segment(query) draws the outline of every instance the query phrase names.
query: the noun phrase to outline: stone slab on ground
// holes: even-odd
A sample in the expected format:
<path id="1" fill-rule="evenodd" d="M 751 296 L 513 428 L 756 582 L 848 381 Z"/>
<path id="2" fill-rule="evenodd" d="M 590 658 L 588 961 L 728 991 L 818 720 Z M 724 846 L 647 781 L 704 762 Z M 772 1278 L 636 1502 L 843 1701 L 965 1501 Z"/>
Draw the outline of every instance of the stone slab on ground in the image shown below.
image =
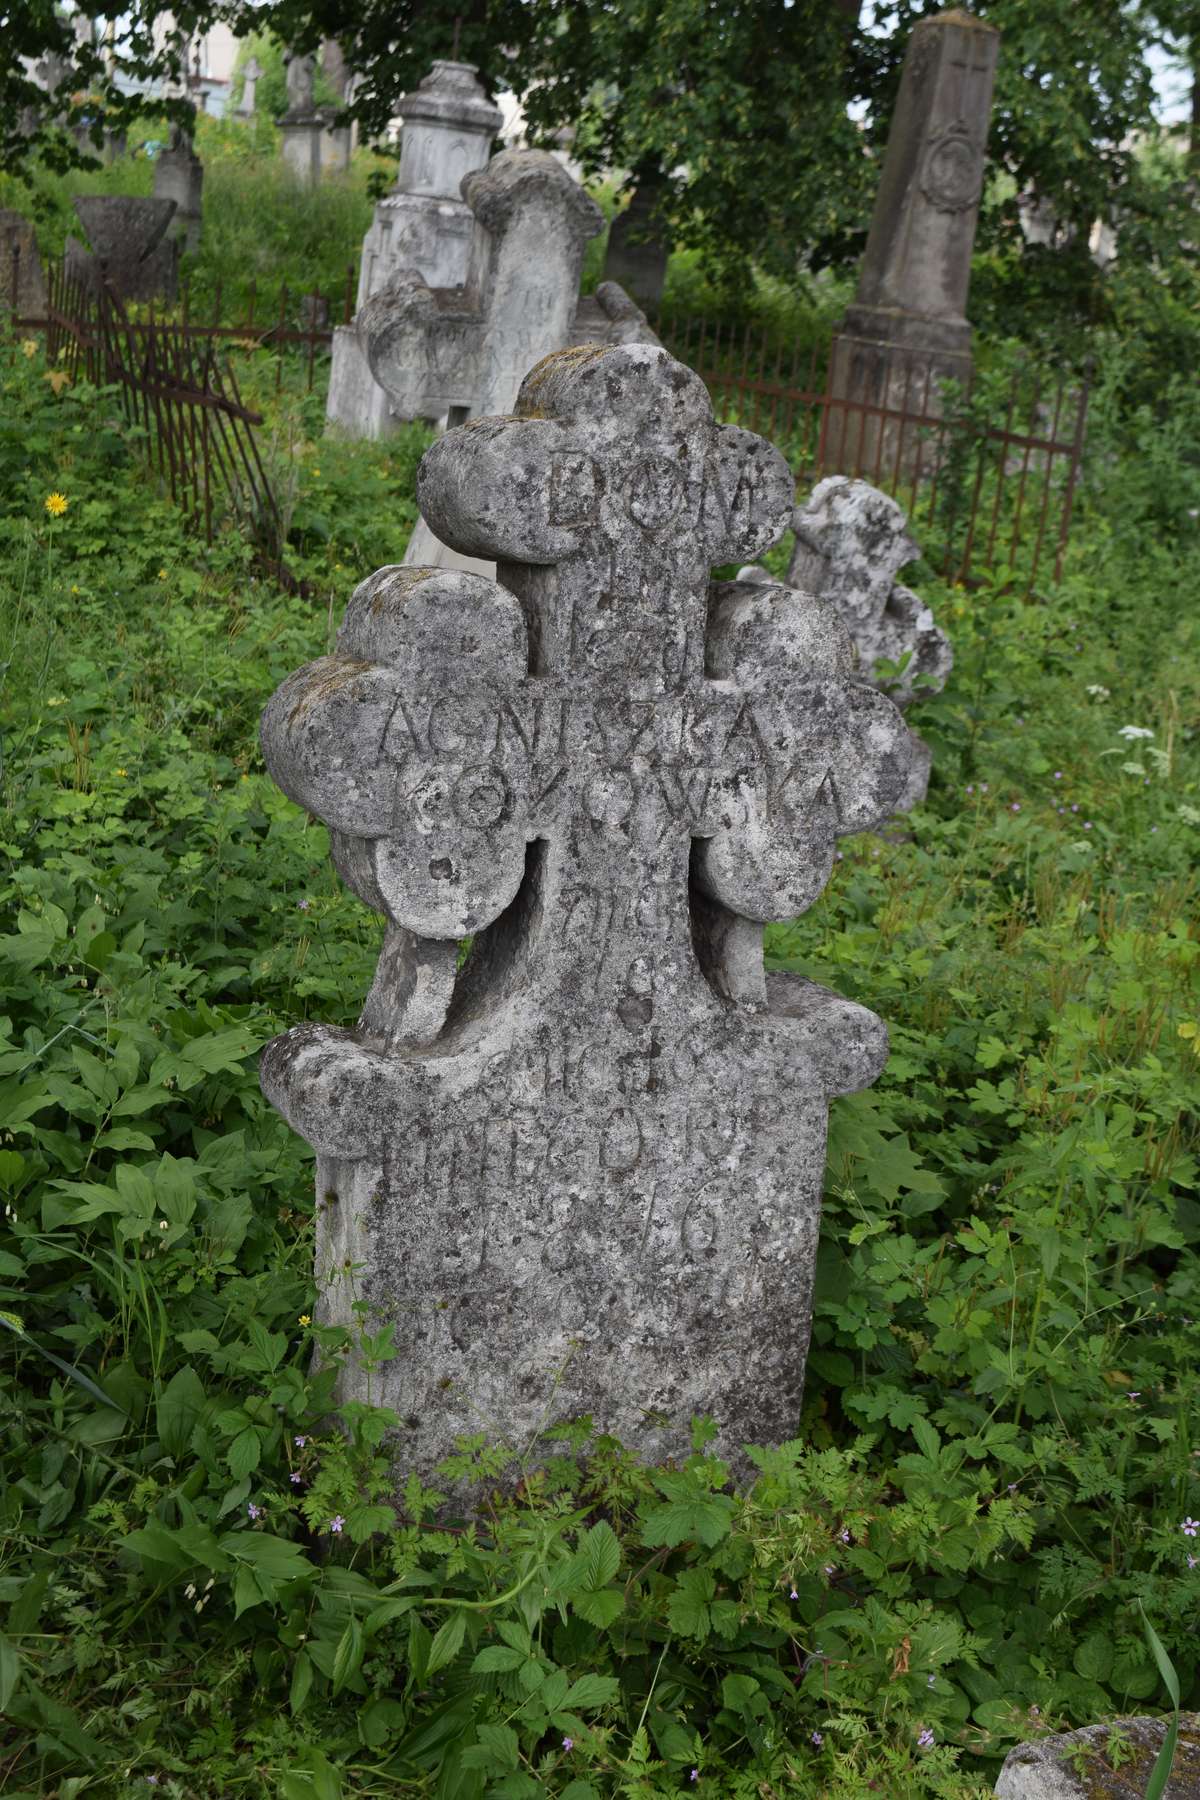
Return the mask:
<path id="1" fill-rule="evenodd" d="M 994 1790 L 998 1800 L 1144 1800 L 1149 1777 L 1164 1740 L 1167 1720 L 1148 1716 L 1122 1718 L 1018 1745 L 1007 1756 Z M 1163 1800 L 1200 1800 L 1200 1714 L 1183 1714 L 1172 1773 Z M 1105 1753 L 1114 1733 L 1127 1740 L 1134 1754 L 1114 1767 Z M 1078 1769 L 1068 1756 L 1076 1747 L 1088 1752 Z"/>

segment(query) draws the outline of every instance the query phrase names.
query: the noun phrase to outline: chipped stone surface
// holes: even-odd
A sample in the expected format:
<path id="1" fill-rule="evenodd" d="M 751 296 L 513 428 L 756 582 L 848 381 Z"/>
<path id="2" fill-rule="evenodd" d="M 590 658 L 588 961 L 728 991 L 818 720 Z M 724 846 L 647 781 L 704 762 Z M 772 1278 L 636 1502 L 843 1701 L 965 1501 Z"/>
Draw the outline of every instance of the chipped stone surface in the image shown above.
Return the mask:
<path id="1" fill-rule="evenodd" d="M 168 233 L 176 212 L 176 200 L 167 198 L 98 195 L 74 197 L 74 206 L 91 248 L 91 255 L 74 238 L 67 241 L 67 267 L 70 274 L 88 283 L 95 281 L 101 271 L 122 300 L 174 299 L 178 280 L 179 244 Z"/>
<path id="2" fill-rule="evenodd" d="M 906 516 L 896 501 L 864 481 L 837 476 L 820 481 L 805 505 L 797 508 L 793 519 L 796 541 L 788 572 L 789 585 L 813 594 L 834 607 L 847 626 L 855 645 L 861 678 L 871 680 L 903 709 L 918 698 L 942 691 L 953 666 L 952 646 L 919 596 L 895 579 L 902 567 L 920 556 L 920 547 L 909 534 Z M 914 732 L 911 782 L 896 810 L 905 812 L 925 799 L 931 760 L 929 749 Z M 900 676 L 875 675 L 878 663 L 899 664 L 909 658 Z M 743 578 L 769 580 L 762 570 L 740 570 Z"/>
<path id="3" fill-rule="evenodd" d="M 771 445 L 738 428 L 716 426 L 702 381 L 659 348 L 590 346 L 549 355 L 523 381 L 515 417 L 481 418 L 440 438 L 421 463 L 417 497 L 433 527 L 458 554 L 498 559 L 500 581 L 437 568 L 385 567 L 355 590 L 333 653 L 288 679 L 268 704 L 261 731 L 268 768 L 285 793 L 328 824 L 334 861 L 347 885 L 388 921 L 376 978 L 356 1029 L 298 1025 L 263 1052 L 263 1091 L 317 1152 L 320 1318 L 350 1323 L 356 1299 L 395 1328 L 396 1356 L 372 1376 L 371 1395 L 402 1418 L 397 1469 L 429 1471 L 462 1433 L 481 1429 L 524 1448 L 547 1423 L 585 1413 L 649 1455 L 685 1452 L 690 1415 L 712 1413 L 724 1451 L 793 1434 L 802 1397 L 829 1097 L 869 1085 L 887 1058 L 886 1028 L 870 1011 L 798 977 L 763 973 L 762 924 L 808 908 L 828 881 L 837 837 L 886 818 L 908 782 L 909 737 L 891 701 L 852 679 L 851 639 L 831 607 L 786 587 L 709 582 L 712 566 L 760 554 L 783 534 L 794 506 L 791 471 Z M 350 1367 L 342 1392 L 365 1398 L 366 1376 Z M 470 933 L 474 946 L 456 973 L 457 942 Z"/>
<path id="4" fill-rule="evenodd" d="M 1009 1752 L 994 1789 L 998 1800 L 1144 1800 L 1149 1777 L 1165 1736 L 1167 1720 L 1143 1715 L 1123 1718 L 1021 1744 Z M 1163 1800 L 1200 1800 L 1200 1714 L 1181 1714 L 1180 1732 L 1171 1776 Z M 1131 1742 L 1134 1754 L 1114 1768 L 1105 1751 L 1114 1732 Z M 1083 1747 L 1088 1753 L 1081 1773 L 1067 1758 L 1072 1750 Z"/>

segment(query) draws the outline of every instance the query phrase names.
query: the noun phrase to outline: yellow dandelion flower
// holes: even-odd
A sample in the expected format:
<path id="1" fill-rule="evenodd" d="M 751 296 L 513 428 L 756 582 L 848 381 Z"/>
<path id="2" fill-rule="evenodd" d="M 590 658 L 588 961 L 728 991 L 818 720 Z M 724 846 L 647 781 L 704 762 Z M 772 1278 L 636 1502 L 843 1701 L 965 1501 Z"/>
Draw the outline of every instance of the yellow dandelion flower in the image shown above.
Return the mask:
<path id="1" fill-rule="evenodd" d="M 44 504 L 46 512 L 55 518 L 60 517 L 68 511 L 69 502 L 66 496 L 58 492 L 53 492 L 46 497 Z"/>
<path id="2" fill-rule="evenodd" d="M 119 767 L 114 770 L 116 776 L 122 778 L 127 777 L 127 769 L 124 767 Z"/>
<path id="3" fill-rule="evenodd" d="M 38 349 L 37 341 L 28 338 L 21 341 L 21 348 L 22 352 L 26 358 L 31 359 L 36 356 Z"/>
<path id="4" fill-rule="evenodd" d="M 158 573 L 158 579 L 163 580 L 167 579 L 167 569 L 160 569 Z"/>
<path id="5" fill-rule="evenodd" d="M 311 1316 L 307 1314 L 301 1314 L 298 1321 L 301 1326 L 305 1327 L 311 1324 Z"/>

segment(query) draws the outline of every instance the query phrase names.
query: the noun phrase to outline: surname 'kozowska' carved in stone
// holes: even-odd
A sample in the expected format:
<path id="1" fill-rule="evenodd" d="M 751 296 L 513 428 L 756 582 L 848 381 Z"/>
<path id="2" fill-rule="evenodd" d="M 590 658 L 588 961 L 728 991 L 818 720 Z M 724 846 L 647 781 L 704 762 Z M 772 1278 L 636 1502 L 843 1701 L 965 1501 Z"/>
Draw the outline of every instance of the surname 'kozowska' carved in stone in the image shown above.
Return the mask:
<path id="1" fill-rule="evenodd" d="M 869 1085 L 886 1060 L 886 1030 L 871 1012 L 797 977 L 763 973 L 762 923 L 804 911 L 828 881 L 836 838 L 888 816 L 908 780 L 908 733 L 890 700 L 850 679 L 851 641 L 832 609 L 791 589 L 709 581 L 712 566 L 761 554 L 790 522 L 794 483 L 783 459 L 761 438 L 714 422 L 703 383 L 657 347 L 571 349 L 547 357 L 524 380 L 516 417 L 478 419 L 436 442 L 421 464 L 417 499 L 436 533 L 461 554 L 498 559 L 498 582 L 460 571 L 385 568 L 351 598 L 335 652 L 287 680 L 269 704 L 262 727 L 267 766 L 287 794 L 329 824 L 334 862 L 351 888 L 389 921 L 375 982 L 356 1030 L 302 1024 L 272 1043 L 262 1057 L 264 1091 L 318 1152 L 320 1313 L 346 1323 L 358 1297 L 395 1328 L 396 1357 L 372 1378 L 372 1395 L 404 1420 L 400 1464 L 428 1472 L 462 1432 L 485 1429 L 521 1447 L 546 1421 L 584 1413 L 652 1456 L 683 1449 L 690 1415 L 712 1413 L 729 1447 L 793 1434 L 802 1392 L 829 1097 Z M 365 1396 L 365 1377 L 349 1369 L 343 1392 Z M 474 948 L 456 974 L 458 940 L 470 933 Z"/>

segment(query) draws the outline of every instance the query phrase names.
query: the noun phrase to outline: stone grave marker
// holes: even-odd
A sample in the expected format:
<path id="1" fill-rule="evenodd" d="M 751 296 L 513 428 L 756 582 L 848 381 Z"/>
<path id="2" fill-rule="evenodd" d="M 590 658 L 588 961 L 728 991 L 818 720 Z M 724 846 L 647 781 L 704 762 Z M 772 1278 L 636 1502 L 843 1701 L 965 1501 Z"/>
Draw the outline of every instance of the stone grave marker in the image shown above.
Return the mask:
<path id="1" fill-rule="evenodd" d="M 909 41 L 855 299 L 840 323 L 831 348 L 828 396 L 833 403 L 827 410 L 822 448 L 824 465 L 850 474 L 894 468 L 906 473 L 920 454 L 927 478 L 936 460 L 911 426 L 900 442 L 897 421 L 869 408 L 920 411 L 940 417 L 940 384 L 948 379 L 965 382 L 971 370 L 971 329 L 966 317 L 972 253 L 983 186 L 987 137 L 1000 38 L 995 27 L 958 7 L 918 20 Z"/>
<path id="2" fill-rule="evenodd" d="M 176 211 L 175 199 L 121 196 L 75 196 L 74 205 L 92 250 L 90 255 L 76 239 L 67 239 L 66 266 L 68 274 L 92 284 L 101 270 L 122 300 L 175 299 L 178 279 L 179 243 L 168 232 Z"/>
<path id="3" fill-rule="evenodd" d="M 523 372 L 552 350 L 583 343 L 658 342 L 642 313 L 615 283 L 601 283 L 594 296 L 580 300 L 579 281 L 586 242 L 602 228 L 601 211 L 555 157 L 538 149 L 501 152 L 483 170 L 463 180 L 463 193 L 475 219 L 465 285 L 455 289 L 433 288 L 414 272 L 401 273 L 361 309 L 356 328 L 371 371 L 399 417 L 425 417 L 460 424 L 471 416 L 505 413 L 514 405 Z M 403 558 L 407 565 L 466 566 L 491 577 L 492 565 L 457 558 L 421 518 L 417 523 Z"/>
<path id="4" fill-rule="evenodd" d="M 791 586 L 813 594 L 835 607 L 855 643 L 861 679 L 872 680 L 903 709 L 918 699 L 941 691 L 954 665 L 951 644 L 920 597 L 895 579 L 902 567 L 920 556 L 920 547 L 909 534 L 907 518 L 896 501 L 864 481 L 836 475 L 822 480 L 794 516 L 795 546 L 786 578 Z M 910 784 L 895 810 L 907 811 L 925 799 L 931 764 L 930 749 L 914 731 Z M 756 567 L 739 570 L 740 578 L 770 581 L 764 570 Z M 881 661 L 903 669 L 899 675 L 874 674 Z"/>
<path id="5" fill-rule="evenodd" d="M 460 192 L 463 177 L 485 167 L 503 114 L 489 102 L 472 65 L 439 59 L 418 87 L 399 101 L 397 109 L 404 121 L 396 189 L 380 201 L 363 242 L 356 305 L 359 310 L 400 271 L 415 271 L 433 288 L 461 288 L 468 276 L 474 216 Z M 370 373 L 354 324 L 334 329 L 326 425 L 347 436 L 380 438 L 395 430 L 396 420 L 386 393 Z"/>
<path id="6" fill-rule="evenodd" d="M 322 143 L 328 124 L 327 115 L 314 102 L 315 57 L 311 54 L 289 56 L 286 66 L 288 108 L 276 122 L 281 134 L 280 152 L 286 164 L 304 186 L 316 186 L 319 182 L 322 170 Z"/>
<path id="7" fill-rule="evenodd" d="M 0 207 L 0 307 L 12 311 L 19 317 L 41 319 L 46 316 L 47 295 L 34 227 L 21 213 Z"/>
<path id="8" fill-rule="evenodd" d="M 156 198 L 174 200 L 177 209 L 169 225 L 170 233 L 179 239 L 181 250 L 190 252 L 198 246 L 201 234 L 204 167 L 195 150 L 191 136 L 180 127 L 173 126 L 168 145 L 155 159 L 153 192 Z"/>
<path id="9" fill-rule="evenodd" d="M 523 1450 L 547 1423 L 585 1413 L 647 1455 L 685 1452 L 689 1417 L 710 1412 L 722 1425 L 721 1450 L 794 1435 L 802 1395 L 830 1097 L 868 1086 L 887 1060 L 886 1028 L 869 1010 L 796 976 L 764 973 L 761 926 L 810 907 L 828 880 L 838 838 L 887 817 L 908 781 L 909 737 L 890 700 L 852 679 L 850 637 L 831 607 L 788 588 L 709 582 L 712 566 L 759 554 L 782 534 L 793 512 L 793 476 L 775 449 L 741 428 L 716 426 L 702 381 L 655 346 L 573 348 L 546 357 L 523 381 L 515 417 L 481 418 L 440 438 L 422 460 L 417 499 L 437 533 L 460 554 L 498 559 L 500 581 L 442 569 L 385 567 L 354 591 L 333 653 L 287 679 L 266 708 L 261 734 L 269 772 L 291 798 L 326 822 L 342 879 L 388 922 L 375 980 L 356 1028 L 300 1024 L 265 1049 L 263 1091 L 317 1152 L 319 1318 L 350 1324 L 357 1300 L 394 1329 L 395 1355 L 371 1376 L 371 1396 L 400 1415 L 397 1470 L 430 1471 L 462 1432 L 485 1430 Z M 344 1396 L 366 1397 L 368 1377 L 354 1364 L 341 1377 Z"/>
<path id="10" fill-rule="evenodd" d="M 251 117 L 256 111 L 256 90 L 257 84 L 263 73 L 263 68 L 256 56 L 252 55 L 244 65 L 242 94 L 236 110 L 239 116 Z"/>
<path id="11" fill-rule="evenodd" d="M 669 247 L 658 209 L 660 190 L 653 183 L 635 188 L 626 207 L 615 217 L 610 228 L 605 259 L 605 276 L 623 287 L 641 304 L 656 309 L 661 303 L 669 257 Z"/>

